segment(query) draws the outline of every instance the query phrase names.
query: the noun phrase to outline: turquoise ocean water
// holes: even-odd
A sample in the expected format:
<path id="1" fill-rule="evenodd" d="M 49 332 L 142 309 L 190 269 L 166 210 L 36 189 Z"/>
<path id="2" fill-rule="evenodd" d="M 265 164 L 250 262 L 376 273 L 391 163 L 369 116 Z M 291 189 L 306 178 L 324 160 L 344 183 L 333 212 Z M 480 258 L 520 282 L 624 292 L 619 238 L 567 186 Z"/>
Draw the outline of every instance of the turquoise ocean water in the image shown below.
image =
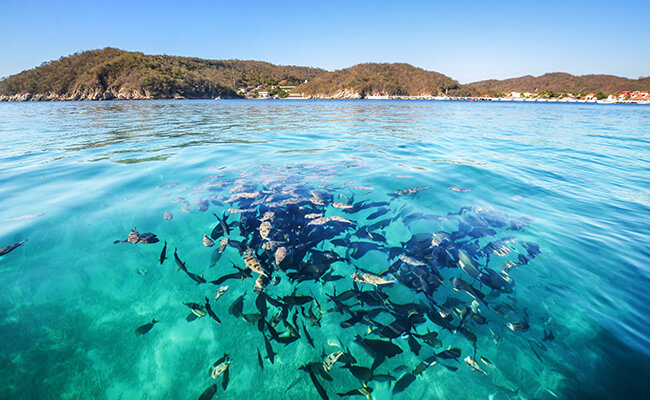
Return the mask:
<path id="1" fill-rule="evenodd" d="M 219 398 L 317 399 L 370 386 L 372 399 L 460 399 L 646 398 L 650 364 L 650 107 L 627 105 L 546 104 L 392 101 L 230 101 L 0 103 L 0 248 L 28 239 L 0 260 L 0 399 L 195 399 L 214 386 Z M 262 308 L 253 287 L 258 274 L 217 284 L 197 284 L 190 274 L 212 281 L 245 267 L 244 251 L 250 247 L 268 275 Z M 133 228 L 158 235 L 157 244 L 121 243 Z M 351 279 L 355 271 L 374 273 L 396 283 L 377 287 Z M 203 308 L 207 297 L 221 324 L 207 316 L 188 322 L 192 302 Z M 230 356 L 226 390 L 223 375 L 213 380 L 210 367 L 226 353 Z M 228 215 L 229 235 L 215 229 L 213 248 L 201 244 L 219 223 L 216 216 Z M 355 361 L 340 359 L 328 373 L 321 373 L 324 357 L 341 350 Z M 402 352 L 385 358 L 364 348 L 374 341 Z M 265 239 L 259 226 L 266 212 L 275 212 Z M 226 235 L 231 239 L 213 268 L 209 267 Z M 288 251 L 287 261 L 276 263 L 275 250 L 283 245 Z M 154 318 L 159 321 L 143 336 L 134 331 Z M 311 296 L 303 306 L 289 304 L 292 296 Z M 174 248 L 189 272 L 177 271 Z M 425 358 L 432 364 L 420 374 L 413 371 Z M 215 291 L 224 284 L 230 288 L 215 302 Z M 385 327 L 396 321 L 400 328 L 393 336 Z M 157 262 L 165 241 L 168 260 Z M 402 391 L 394 389 L 412 378 L 416 379 Z M 329 298 L 350 293 L 340 304 Z M 243 295 L 243 310 L 231 306 Z M 262 246 L 271 239 L 279 243 L 267 250 Z M 267 360 L 267 342 L 276 354 Z"/>

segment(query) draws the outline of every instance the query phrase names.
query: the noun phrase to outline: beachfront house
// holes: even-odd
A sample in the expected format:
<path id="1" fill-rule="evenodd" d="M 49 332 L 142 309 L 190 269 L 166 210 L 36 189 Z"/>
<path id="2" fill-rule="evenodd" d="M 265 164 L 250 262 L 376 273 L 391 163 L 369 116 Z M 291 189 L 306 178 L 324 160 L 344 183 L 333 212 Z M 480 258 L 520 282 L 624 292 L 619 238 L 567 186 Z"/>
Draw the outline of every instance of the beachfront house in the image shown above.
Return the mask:
<path id="1" fill-rule="evenodd" d="M 268 98 L 269 96 L 269 92 L 267 91 L 259 91 L 258 94 L 258 98 Z"/>

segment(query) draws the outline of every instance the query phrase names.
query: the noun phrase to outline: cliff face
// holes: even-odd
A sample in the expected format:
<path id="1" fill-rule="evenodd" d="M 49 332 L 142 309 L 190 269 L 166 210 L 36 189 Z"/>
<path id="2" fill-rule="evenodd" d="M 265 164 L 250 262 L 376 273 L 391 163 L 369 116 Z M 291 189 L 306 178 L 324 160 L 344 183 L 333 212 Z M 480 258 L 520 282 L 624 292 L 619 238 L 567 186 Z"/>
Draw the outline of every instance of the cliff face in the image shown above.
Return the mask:
<path id="1" fill-rule="evenodd" d="M 206 98 L 220 97 L 225 98 L 238 97 L 237 88 L 253 86 L 265 87 L 282 82 L 295 85 L 324 73 L 321 69 L 291 66 L 279 66 L 264 62 L 232 60 L 205 60 L 193 58 L 143 54 L 109 48 L 75 54 L 21 73 L 0 81 L 0 100 L 9 101 L 76 100 L 139 99 Z"/>

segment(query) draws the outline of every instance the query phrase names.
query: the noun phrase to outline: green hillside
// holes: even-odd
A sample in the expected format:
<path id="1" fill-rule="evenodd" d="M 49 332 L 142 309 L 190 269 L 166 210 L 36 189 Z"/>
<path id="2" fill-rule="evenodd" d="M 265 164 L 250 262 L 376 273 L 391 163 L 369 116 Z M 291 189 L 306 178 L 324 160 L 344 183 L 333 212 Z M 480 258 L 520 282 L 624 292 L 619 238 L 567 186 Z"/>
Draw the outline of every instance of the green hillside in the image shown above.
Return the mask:
<path id="1" fill-rule="evenodd" d="M 301 92 L 307 97 L 364 98 L 370 95 L 390 95 L 413 96 L 444 94 L 447 90 L 456 90 L 460 88 L 458 82 L 442 74 L 426 70 L 402 63 L 383 64 L 377 63 L 365 63 L 321 75 L 297 88 L 295 92 Z"/>
<path id="2" fill-rule="evenodd" d="M 236 97 L 238 88 L 250 86 L 270 86 L 283 81 L 287 84 L 297 84 L 323 74 L 325 70 L 314 68 L 290 66 L 279 66 L 264 62 L 232 60 L 210 60 L 162 55 L 147 55 L 137 52 L 129 52 L 111 48 L 107 48 L 100 50 L 92 50 L 72 55 L 17 74 L 0 81 L 0 96 L 11 96 L 30 93 L 36 99 L 89 100 L 119 98 L 127 99 L 150 98 L 173 98 L 177 97 L 192 98 Z"/>

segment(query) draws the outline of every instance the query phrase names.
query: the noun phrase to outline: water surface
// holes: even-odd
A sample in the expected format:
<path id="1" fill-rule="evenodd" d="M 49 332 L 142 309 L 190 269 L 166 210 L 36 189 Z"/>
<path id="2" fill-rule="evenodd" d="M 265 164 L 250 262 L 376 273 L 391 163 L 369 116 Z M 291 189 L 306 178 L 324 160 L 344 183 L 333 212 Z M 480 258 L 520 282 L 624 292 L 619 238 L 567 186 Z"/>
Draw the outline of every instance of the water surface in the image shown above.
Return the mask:
<path id="1" fill-rule="evenodd" d="M 5 398 L 196 398 L 213 383 L 208 368 L 227 351 L 231 358 L 229 387 L 219 397 L 244 398 L 262 393 L 269 398 L 320 398 L 309 377 L 297 368 L 345 347 L 367 368 L 374 359 L 353 341 L 355 335 L 379 339 L 364 322 L 342 330 L 340 323 L 351 316 L 335 312 L 326 295 L 351 289 L 355 266 L 378 273 L 396 262 L 385 249 L 354 258 L 348 246 L 322 241 L 317 249 L 335 251 L 347 260 L 332 264 L 332 270 L 346 277 L 338 281 L 293 283 L 281 270 L 275 273 L 281 281 L 264 289 L 271 296 L 309 294 L 320 300 L 321 328 L 305 323 L 316 345 L 312 348 L 304 337 L 286 346 L 272 341 L 277 357 L 259 369 L 256 350 L 265 355 L 265 341 L 256 326 L 228 313 L 229 305 L 245 292 L 244 313 L 255 313 L 253 279 L 228 281 L 229 291 L 212 306 L 223 322 L 218 325 L 207 317 L 187 323 L 188 308 L 183 303 L 213 298 L 217 285 L 197 285 L 173 263 L 174 247 L 191 270 L 211 281 L 246 264 L 238 250 L 229 247 L 215 268 L 208 268 L 213 249 L 201 245 L 201 238 L 215 227 L 216 217 L 239 205 L 225 202 L 241 183 L 263 192 L 276 182 L 279 189 L 320 190 L 333 197 L 322 209 L 327 216 L 338 215 L 355 222 L 335 238 L 358 243 L 357 230 L 383 220 L 389 221 L 373 230 L 386 238 L 385 248 L 404 248 L 413 235 L 460 231 L 459 221 L 497 215 L 508 223 L 474 239 L 466 236 L 457 240 L 462 246 L 511 237 L 508 256 L 475 257 L 476 262 L 499 273 L 504 261 L 528 254 L 524 242 L 539 245 L 540 253 L 507 272 L 512 291 L 493 291 L 458 267 L 441 269 L 442 284 L 432 300 L 439 305 L 451 298 L 459 301 L 456 308 L 470 307 L 474 298 L 450 285 L 451 277 L 462 278 L 489 296 L 479 307 L 488 324 L 465 324 L 477 337 L 476 348 L 468 338 L 426 320 L 414 329 L 421 335 L 432 329 L 440 334 L 441 348 L 424 344 L 419 356 L 410 351 L 406 335 L 392 340 L 405 352 L 384 362 L 375 372 L 400 378 L 428 356 L 454 346 L 463 350 L 459 361 L 449 360 L 430 367 L 403 392 L 393 395 L 388 382 L 369 381 L 373 398 L 641 398 L 650 375 L 650 290 L 650 179 L 650 108 L 635 105 L 539 104 L 399 101 L 136 101 L 128 102 L 0 103 L 0 248 L 27 238 L 28 242 L 0 258 L 0 377 Z M 338 363 L 331 372 L 334 382 L 321 380 L 330 398 L 363 385 Z M 163 244 L 117 244 L 135 227 L 168 242 L 170 259 L 161 266 L 157 261 Z M 397 303 L 430 304 L 426 296 L 399 283 L 384 291 Z M 380 207 L 347 214 L 330 203 L 390 202 Z M 486 374 L 474 371 L 463 361 L 467 357 L 485 357 L 492 365 L 479 362 Z M 140 339 L 133 330 L 155 318 L 161 322 Z M 530 329 L 512 331 L 507 324 L 526 320 Z M 383 207 L 389 211 L 383 217 L 368 220 L 371 213 Z M 396 191 L 421 187 L 417 193 L 394 196 Z M 511 221 L 528 221 L 514 230 Z M 297 377 L 302 381 L 285 391 Z"/>

